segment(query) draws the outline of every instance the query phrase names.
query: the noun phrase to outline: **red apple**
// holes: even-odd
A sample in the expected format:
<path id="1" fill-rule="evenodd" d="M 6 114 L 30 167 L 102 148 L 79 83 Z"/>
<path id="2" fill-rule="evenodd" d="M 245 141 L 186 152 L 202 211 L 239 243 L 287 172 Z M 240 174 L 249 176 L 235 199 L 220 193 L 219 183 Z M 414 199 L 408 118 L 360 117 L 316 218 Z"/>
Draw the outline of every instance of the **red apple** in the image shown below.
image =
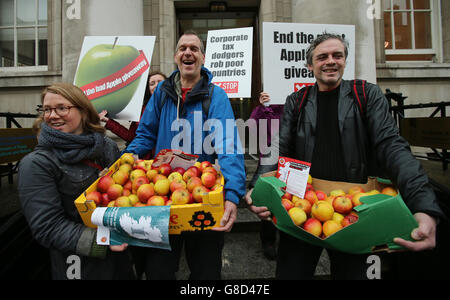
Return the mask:
<path id="1" fill-rule="evenodd" d="M 183 180 L 183 176 L 179 173 L 177 172 L 173 172 L 167 177 L 171 183 L 173 181 L 176 179 L 178 179 Z"/>
<path id="2" fill-rule="evenodd" d="M 209 167 L 213 167 L 212 166 L 211 162 L 207 161 L 204 161 L 200 163 L 200 168 L 199 168 L 201 172 L 204 172 L 205 169 Z"/>
<path id="3" fill-rule="evenodd" d="M 130 207 L 132 206 L 130 200 L 128 196 L 119 196 L 115 201 L 115 205 L 118 207 Z"/>
<path id="4" fill-rule="evenodd" d="M 124 189 L 132 190 L 132 184 L 131 180 L 128 180 L 125 184 L 124 186 L 123 184 Z"/>
<path id="5" fill-rule="evenodd" d="M 174 179 L 170 184 L 169 188 L 172 193 L 176 190 L 182 188 L 186 188 L 186 183 L 181 179 Z"/>
<path id="6" fill-rule="evenodd" d="M 116 184 L 119 184 L 123 186 L 128 180 L 129 177 L 127 172 L 126 172 L 122 170 L 117 170 L 112 176 L 113 179 Z"/>
<path id="7" fill-rule="evenodd" d="M 165 204 L 164 198 L 163 197 L 158 195 L 154 195 L 148 199 L 147 204 L 149 206 L 164 206 Z"/>
<path id="8" fill-rule="evenodd" d="M 202 174 L 208 173 L 212 173 L 216 179 L 217 175 L 217 171 L 211 166 L 212 167 L 207 167 L 204 169 L 203 170 Z"/>
<path id="9" fill-rule="evenodd" d="M 356 213 L 352 212 L 351 213 L 344 217 L 344 218 L 341 223 L 342 226 L 345 227 L 357 222 L 359 217 L 358 216 Z"/>
<path id="10" fill-rule="evenodd" d="M 184 189 L 181 189 L 174 191 L 171 196 L 172 204 L 175 205 L 179 205 L 188 204 L 188 203 L 190 199 L 190 194 L 188 190 Z"/>
<path id="11" fill-rule="evenodd" d="M 322 231 L 322 225 L 320 221 L 314 218 L 309 218 L 303 225 L 303 229 L 308 232 L 318 237 L 321 235 Z"/>
<path id="12" fill-rule="evenodd" d="M 295 207 L 294 203 L 292 203 L 292 201 L 283 198 L 282 200 L 281 198 L 281 202 L 284 207 L 287 210 L 285 211 L 289 211 L 291 208 Z"/>
<path id="13" fill-rule="evenodd" d="M 202 180 L 198 177 L 193 177 L 189 179 L 187 183 L 187 190 L 190 192 L 192 192 L 195 186 L 200 185 L 202 185 Z M 188 172 L 187 170 L 185 174 Z"/>
<path id="14" fill-rule="evenodd" d="M 203 185 L 208 188 L 210 188 L 215 185 L 216 181 L 216 176 L 211 172 L 204 172 L 201 176 L 201 180 Z"/>
<path id="15" fill-rule="evenodd" d="M 305 192 L 304 199 L 308 200 L 311 204 L 312 205 L 318 201 L 318 198 L 315 192 L 316 191 L 310 190 Z"/>
<path id="16" fill-rule="evenodd" d="M 326 201 L 325 200 L 327 199 L 327 195 L 324 191 L 316 190 L 315 193 L 316 191 L 316 195 L 319 201 L 322 200 Z"/>
<path id="17" fill-rule="evenodd" d="M 143 184 L 137 189 L 137 193 L 136 194 L 140 202 L 145 203 L 147 203 L 148 199 L 155 195 L 155 193 L 153 185 L 146 183 L 148 184 Z"/>
<path id="18" fill-rule="evenodd" d="M 141 185 L 145 184 L 149 184 L 150 183 L 147 177 L 144 175 L 145 176 L 141 176 L 134 179 L 132 183 L 132 191 L 135 195 L 137 192 L 137 191 Z"/>
<path id="19" fill-rule="evenodd" d="M 348 192 L 348 194 L 351 194 L 364 193 L 365 191 L 362 187 L 358 186 L 354 186 L 350 188 Z"/>
<path id="20" fill-rule="evenodd" d="M 154 169 L 149 169 L 146 173 L 147 178 L 151 181 L 153 181 L 153 179 L 157 174 L 158 176 L 158 170 Z"/>
<path id="21" fill-rule="evenodd" d="M 110 201 L 109 197 L 107 193 L 102 193 L 101 196 L 101 206 L 104 207 L 108 205 Z"/>
<path id="22" fill-rule="evenodd" d="M 298 199 L 294 204 L 295 206 L 300 208 L 304 210 L 307 215 L 309 215 L 311 212 L 312 205 L 311 204 L 308 200 L 304 199 Z"/>
<path id="23" fill-rule="evenodd" d="M 342 196 L 337 196 L 333 202 L 333 207 L 335 211 L 342 214 L 346 214 L 350 213 L 353 207 L 352 201 L 348 197 Z"/>
<path id="24" fill-rule="evenodd" d="M 160 165 L 159 170 L 158 168 L 159 173 L 167 177 L 168 176 L 172 173 L 172 168 L 169 163 L 168 165 L 167 163 L 165 164 Z"/>
<path id="25" fill-rule="evenodd" d="M 291 201 L 292 201 L 293 195 L 287 192 L 285 192 L 285 194 L 281 197 L 287 199 Z"/>
<path id="26" fill-rule="evenodd" d="M 200 203 L 202 203 L 203 199 L 203 195 L 210 192 L 206 187 L 202 185 L 197 185 L 199 186 L 195 186 L 192 192 L 192 196 L 195 202 Z"/>
<path id="27" fill-rule="evenodd" d="M 99 191 L 92 191 L 86 194 L 86 200 L 94 201 L 97 206 L 101 204 L 102 195 L 101 194 Z"/>
<path id="28" fill-rule="evenodd" d="M 102 193 L 105 193 L 109 187 L 115 183 L 113 178 L 111 176 L 107 175 L 103 176 L 102 176 L 97 183 L 97 190 Z"/>
<path id="29" fill-rule="evenodd" d="M 201 173 L 199 169 L 199 168 L 196 167 L 196 166 L 193 166 L 189 167 L 186 171 L 186 172 L 190 170 L 192 170 L 192 171 L 194 175 L 194 176 L 199 177 L 200 177 Z"/>
<path id="30" fill-rule="evenodd" d="M 177 172 L 181 174 L 182 175 L 184 174 L 185 170 L 185 169 L 181 167 L 177 167 L 173 169 L 173 172 Z"/>
<path id="31" fill-rule="evenodd" d="M 108 188 L 107 193 L 110 200 L 115 200 L 122 195 L 123 189 L 122 185 L 118 184 L 113 184 Z"/>
<path id="32" fill-rule="evenodd" d="M 168 179 L 167 177 L 161 174 L 156 174 L 153 178 L 153 183 L 155 183 L 160 180 Z"/>
<path id="33" fill-rule="evenodd" d="M 134 169 L 134 170 L 130 172 L 130 176 L 129 176 L 131 181 L 133 182 L 136 178 L 144 176 L 146 176 L 146 171 L 145 171 L 142 169 Z"/>
<path id="34" fill-rule="evenodd" d="M 136 160 L 133 166 L 133 169 L 141 169 L 145 172 L 147 172 L 147 166 L 144 160 L 143 159 L 140 159 Z"/>

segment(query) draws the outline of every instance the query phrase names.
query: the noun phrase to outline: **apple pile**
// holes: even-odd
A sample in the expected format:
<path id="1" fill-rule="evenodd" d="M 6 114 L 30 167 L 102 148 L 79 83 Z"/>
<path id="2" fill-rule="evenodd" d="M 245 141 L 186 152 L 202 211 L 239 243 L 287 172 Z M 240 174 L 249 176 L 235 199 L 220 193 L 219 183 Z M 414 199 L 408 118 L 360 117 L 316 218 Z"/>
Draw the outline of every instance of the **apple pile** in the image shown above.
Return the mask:
<path id="1" fill-rule="evenodd" d="M 168 164 L 163 164 L 158 167 L 152 167 L 153 160 L 134 159 L 133 155 L 126 153 L 120 157 L 120 165 L 117 171 L 110 175 L 103 176 L 97 181 L 97 190 L 86 193 L 86 200 L 91 200 L 95 202 L 97 206 L 106 207 L 128 207 L 178 205 L 197 203 L 202 203 L 202 199 L 204 194 L 221 187 L 221 174 L 216 171 L 210 162 L 206 161 L 201 162 L 197 162 L 186 170 L 182 168 L 173 168 Z"/>
<path id="2" fill-rule="evenodd" d="M 379 194 L 378 190 L 372 190 L 366 193 L 363 188 L 359 186 L 353 186 L 346 192 L 341 189 L 332 190 L 328 195 L 324 192 L 319 190 L 315 190 L 312 184 L 312 178 L 309 177 L 305 194 L 303 199 L 286 192 L 281 199 L 282 204 L 288 213 L 295 225 L 320 238 L 324 239 L 345 227 L 350 225 L 358 221 L 358 215 L 352 208 L 362 204 L 360 197 Z M 391 187 L 386 187 L 380 193 L 392 196 L 397 196 L 396 190 Z"/>

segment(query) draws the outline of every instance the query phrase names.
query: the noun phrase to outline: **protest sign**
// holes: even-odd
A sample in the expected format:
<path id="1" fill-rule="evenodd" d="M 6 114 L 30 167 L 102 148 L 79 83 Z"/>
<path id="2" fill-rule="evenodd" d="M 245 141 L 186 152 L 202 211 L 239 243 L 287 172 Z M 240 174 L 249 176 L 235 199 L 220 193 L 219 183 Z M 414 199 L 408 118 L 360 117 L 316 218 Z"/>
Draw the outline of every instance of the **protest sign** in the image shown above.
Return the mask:
<path id="1" fill-rule="evenodd" d="M 319 35 L 325 32 L 343 35 L 350 45 L 346 68 L 343 79 L 354 79 L 355 69 L 355 29 L 354 25 L 312 24 L 290 23 L 277 23 L 263 22 L 263 90 L 269 94 L 271 98 L 270 104 L 284 104 L 287 96 L 307 85 L 313 85 L 315 82 L 314 74 L 306 67 L 306 51 L 311 42 Z"/>
<path id="2" fill-rule="evenodd" d="M 242 98 L 251 96 L 252 55 L 253 31 L 252 27 L 240 28 L 221 30 L 208 31 L 207 45 L 205 59 L 205 66 L 213 73 L 213 83 L 223 88 L 227 94 L 229 98 Z"/>
<path id="3" fill-rule="evenodd" d="M 77 69 L 74 80 L 74 84 L 82 89 L 99 113 L 106 108 L 109 117 L 121 120 L 139 121 L 141 109 L 147 81 L 155 40 L 154 36 L 92 36 L 85 37 L 81 51 Z"/>

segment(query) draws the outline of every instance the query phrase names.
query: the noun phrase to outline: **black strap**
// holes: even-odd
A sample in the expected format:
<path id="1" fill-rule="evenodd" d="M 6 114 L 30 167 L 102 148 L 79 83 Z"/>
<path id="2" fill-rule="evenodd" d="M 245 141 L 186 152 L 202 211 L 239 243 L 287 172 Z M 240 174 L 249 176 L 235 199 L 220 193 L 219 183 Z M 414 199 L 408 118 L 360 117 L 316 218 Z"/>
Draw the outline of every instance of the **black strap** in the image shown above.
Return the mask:
<path id="1" fill-rule="evenodd" d="M 366 81 L 364 80 L 353 80 L 352 91 L 353 97 L 356 102 L 360 111 L 360 114 L 364 117 L 365 117 L 367 108 L 367 99 L 365 91 L 365 85 Z"/>

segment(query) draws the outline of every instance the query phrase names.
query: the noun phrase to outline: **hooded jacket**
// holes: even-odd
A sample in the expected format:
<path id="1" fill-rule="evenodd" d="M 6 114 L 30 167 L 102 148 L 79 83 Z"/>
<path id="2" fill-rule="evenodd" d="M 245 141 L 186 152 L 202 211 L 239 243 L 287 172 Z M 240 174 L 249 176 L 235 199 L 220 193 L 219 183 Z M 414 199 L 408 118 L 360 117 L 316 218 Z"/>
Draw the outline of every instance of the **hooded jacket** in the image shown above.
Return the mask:
<path id="1" fill-rule="evenodd" d="M 341 144 L 344 155 L 344 160 L 347 182 L 366 182 L 369 175 L 380 175 L 378 170 L 382 170 L 397 187 L 412 213 L 421 212 L 440 217 L 444 216 L 437 202 L 436 196 L 429 183 L 428 178 L 420 163 L 412 154 L 409 145 L 405 139 L 400 136 L 398 128 L 389 111 L 388 103 L 380 88 L 374 84 L 366 83 L 367 106 L 365 115 L 361 114 L 357 105 L 353 98 L 351 81 L 342 80 L 339 97 L 338 110 L 338 120 Z M 286 103 L 280 124 L 280 155 L 310 162 L 312 158 L 315 144 L 315 136 L 317 121 L 317 100 L 318 87 L 316 83 L 309 91 L 301 112 L 298 114 L 297 100 L 299 91 L 294 93 L 287 97 Z"/>
<path id="2" fill-rule="evenodd" d="M 245 177 L 244 158 L 239 136 L 230 102 L 224 90 L 217 86 L 214 88 L 208 112 L 203 111 L 203 102 L 209 95 L 209 88 L 212 78 L 211 72 L 202 66 L 200 80 L 186 96 L 185 101 L 182 100 L 181 93 L 180 74 L 178 70 L 174 71 L 169 78 L 159 84 L 149 101 L 143 114 L 136 132 L 136 137 L 124 151 L 134 153 L 142 156 L 154 149 L 156 153 L 164 149 L 179 149 L 186 153 L 199 155 L 199 161 L 207 160 L 214 164 L 216 157 L 225 180 L 225 199 L 238 204 L 240 199 L 245 194 Z"/>

